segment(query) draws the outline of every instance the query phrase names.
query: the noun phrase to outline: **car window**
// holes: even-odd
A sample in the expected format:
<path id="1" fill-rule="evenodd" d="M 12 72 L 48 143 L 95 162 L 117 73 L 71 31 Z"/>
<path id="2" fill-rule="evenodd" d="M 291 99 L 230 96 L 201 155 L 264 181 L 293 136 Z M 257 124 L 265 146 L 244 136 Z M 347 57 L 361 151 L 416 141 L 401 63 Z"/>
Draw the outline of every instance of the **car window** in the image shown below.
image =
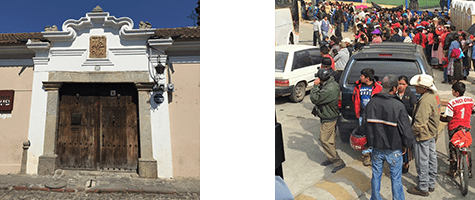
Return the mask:
<path id="1" fill-rule="evenodd" d="M 352 84 L 356 82 L 356 81 L 360 79 L 361 71 L 365 68 L 373 68 L 375 72 L 375 78 L 381 81 L 383 77 L 389 74 L 393 74 L 397 76 L 406 75 L 410 80 L 414 75 L 422 73 L 419 68 L 415 61 L 388 60 L 355 60 L 354 65 L 350 68 L 350 72 L 347 76 L 346 84 Z"/>
<path id="2" fill-rule="evenodd" d="M 321 64 L 322 60 L 322 56 L 319 49 L 309 49 L 310 59 L 311 57 L 312 65 L 314 65 Z"/>
<path id="3" fill-rule="evenodd" d="M 302 51 L 297 51 L 294 53 L 294 57 L 292 71 L 298 69 L 313 65 L 312 64 L 312 60 L 311 62 L 310 54 L 308 50 L 300 50 Z"/>
<path id="4" fill-rule="evenodd" d="M 275 72 L 283 72 L 286 64 L 289 53 L 285 52 L 275 52 Z"/>
<path id="5" fill-rule="evenodd" d="M 425 67 L 424 66 L 425 73 L 430 75 L 433 76 L 432 66 L 431 68 L 429 64 L 426 60 L 422 60 L 423 63 Z"/>

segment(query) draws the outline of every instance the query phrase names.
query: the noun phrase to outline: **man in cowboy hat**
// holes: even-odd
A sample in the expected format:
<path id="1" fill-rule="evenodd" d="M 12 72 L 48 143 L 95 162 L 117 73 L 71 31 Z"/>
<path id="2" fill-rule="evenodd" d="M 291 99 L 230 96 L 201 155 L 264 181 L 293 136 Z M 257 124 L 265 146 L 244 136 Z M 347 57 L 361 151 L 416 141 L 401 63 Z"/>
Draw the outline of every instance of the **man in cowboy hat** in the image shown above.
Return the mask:
<path id="1" fill-rule="evenodd" d="M 429 196 L 429 193 L 435 190 L 436 179 L 437 175 L 437 158 L 435 138 L 438 132 L 439 120 L 440 116 L 439 107 L 440 102 L 437 94 L 437 90 L 434 85 L 432 76 L 425 74 L 419 74 L 411 78 L 410 83 L 411 85 L 415 86 L 417 93 L 421 94 L 420 100 L 416 103 L 413 115 L 412 129 L 417 141 L 414 144 L 414 150 L 416 166 L 418 174 L 417 178 L 418 182 L 416 186 L 407 190 L 408 193 L 424 196 Z"/>

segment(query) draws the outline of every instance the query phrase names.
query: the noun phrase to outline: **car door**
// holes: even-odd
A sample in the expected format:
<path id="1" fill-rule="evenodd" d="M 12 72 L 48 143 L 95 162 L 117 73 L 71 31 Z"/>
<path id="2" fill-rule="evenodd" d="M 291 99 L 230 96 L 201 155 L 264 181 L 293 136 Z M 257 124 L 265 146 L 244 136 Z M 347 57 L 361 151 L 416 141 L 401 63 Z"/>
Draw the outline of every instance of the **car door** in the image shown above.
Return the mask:
<path id="1" fill-rule="evenodd" d="M 289 78 L 291 84 L 297 84 L 298 82 L 305 81 L 308 87 L 313 86 L 313 82 L 315 79 L 314 75 L 318 70 L 321 64 L 321 55 L 318 48 L 312 49 L 307 49 L 294 52 L 294 58 L 290 77 Z"/>
<path id="2" fill-rule="evenodd" d="M 313 83 L 313 80 L 315 80 L 315 74 L 317 73 L 321 66 L 322 58 L 323 58 L 318 48 L 313 48 L 315 49 L 310 49 L 308 50 L 309 52 L 312 64 L 308 69 L 310 74 L 309 81 L 310 79 Z"/>

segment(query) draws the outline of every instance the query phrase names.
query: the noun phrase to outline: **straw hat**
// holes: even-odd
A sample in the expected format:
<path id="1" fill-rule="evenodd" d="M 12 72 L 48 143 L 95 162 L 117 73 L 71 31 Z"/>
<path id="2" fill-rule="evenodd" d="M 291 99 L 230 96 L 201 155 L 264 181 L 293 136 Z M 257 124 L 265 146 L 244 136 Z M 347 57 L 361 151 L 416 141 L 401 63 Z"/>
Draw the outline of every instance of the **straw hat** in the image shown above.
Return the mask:
<path id="1" fill-rule="evenodd" d="M 432 76 L 425 74 L 420 74 L 413 76 L 410 81 L 410 85 L 422 87 L 429 89 L 435 92 L 437 91 L 437 90 L 434 83 L 432 82 L 434 81 Z"/>
<path id="2" fill-rule="evenodd" d="M 352 43 L 350 38 L 346 37 L 341 41 L 344 42 L 352 44 L 350 43 Z"/>

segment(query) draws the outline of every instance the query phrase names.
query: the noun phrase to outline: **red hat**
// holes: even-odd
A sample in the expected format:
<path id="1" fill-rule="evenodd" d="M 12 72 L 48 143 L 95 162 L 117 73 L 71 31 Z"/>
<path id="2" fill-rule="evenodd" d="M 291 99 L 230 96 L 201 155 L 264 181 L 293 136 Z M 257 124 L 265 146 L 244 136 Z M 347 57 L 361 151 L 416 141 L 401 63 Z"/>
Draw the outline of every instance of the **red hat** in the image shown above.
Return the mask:
<path id="1" fill-rule="evenodd" d="M 423 26 L 429 26 L 430 24 L 426 21 L 422 21 L 421 24 Z"/>
<path id="2" fill-rule="evenodd" d="M 396 24 L 395 22 L 392 26 L 392 28 L 400 28 L 400 24 L 398 21 Z"/>

